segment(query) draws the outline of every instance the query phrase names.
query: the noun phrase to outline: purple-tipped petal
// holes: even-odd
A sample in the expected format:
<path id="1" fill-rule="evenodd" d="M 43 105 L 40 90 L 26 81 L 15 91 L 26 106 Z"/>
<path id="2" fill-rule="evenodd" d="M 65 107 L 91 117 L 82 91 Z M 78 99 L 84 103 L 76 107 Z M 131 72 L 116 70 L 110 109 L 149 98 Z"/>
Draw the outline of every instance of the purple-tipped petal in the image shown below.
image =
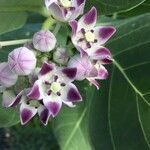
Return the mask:
<path id="1" fill-rule="evenodd" d="M 37 112 L 37 109 L 28 105 L 24 103 L 22 103 L 20 107 L 20 116 L 21 124 L 23 125 L 30 121 L 33 117 L 33 115 L 34 117 Z"/>
<path id="2" fill-rule="evenodd" d="M 107 79 L 108 75 L 108 72 L 104 66 L 100 65 L 98 69 L 98 74 L 97 78 L 103 80 L 103 79 Z"/>
<path id="3" fill-rule="evenodd" d="M 82 98 L 77 88 L 74 84 L 71 83 L 69 84 L 65 87 L 63 89 L 61 93 L 62 94 L 61 97 L 63 101 L 70 102 L 77 102 L 82 101 Z"/>
<path id="4" fill-rule="evenodd" d="M 63 68 L 62 71 L 63 75 L 66 75 L 64 76 L 71 80 L 74 80 L 76 76 L 77 70 L 77 68 Z"/>
<path id="5" fill-rule="evenodd" d="M 71 58 L 68 64 L 69 67 L 76 67 L 77 69 L 76 80 L 83 80 L 87 77 L 91 70 L 92 66 L 90 59 L 86 56 L 80 57 L 80 55 L 75 55 L 75 56 Z"/>
<path id="6" fill-rule="evenodd" d="M 85 3 L 85 0 L 73 0 L 76 2 L 77 6 L 80 6 L 81 4 Z"/>
<path id="7" fill-rule="evenodd" d="M 93 60 L 98 60 L 102 62 L 102 64 L 108 64 L 112 62 L 112 56 L 110 52 L 107 48 L 103 47 L 93 47 L 95 48 L 91 49 L 91 53 L 89 53 L 89 54 Z"/>
<path id="8" fill-rule="evenodd" d="M 0 63 L 0 85 L 1 85 L 5 87 L 11 87 L 12 86 L 17 82 L 18 76 L 11 71 L 9 67 L 8 63 Z"/>
<path id="9" fill-rule="evenodd" d="M 98 82 L 94 79 L 87 78 L 90 83 L 94 85 L 97 89 L 98 91 L 100 87 L 100 86 Z"/>
<path id="10" fill-rule="evenodd" d="M 5 107 L 14 107 L 18 105 L 16 104 L 19 104 L 21 100 L 23 95 L 23 91 L 21 91 L 15 98 L 15 94 L 11 91 L 4 91 L 3 94 L 3 100 L 2 105 Z"/>
<path id="11" fill-rule="evenodd" d="M 101 27 L 97 27 L 93 30 L 95 30 L 96 39 L 98 40 L 98 44 L 100 44 L 101 45 L 106 43 L 112 36 L 116 31 L 116 29 L 114 27 L 110 26 L 99 26 Z"/>
<path id="12" fill-rule="evenodd" d="M 89 75 L 88 73 L 88 78 L 91 77 L 97 77 L 98 75 L 98 69 L 97 71 L 96 67 L 93 66 L 92 70 L 91 68 Z"/>
<path id="13" fill-rule="evenodd" d="M 72 36 L 73 38 L 76 34 L 78 26 L 78 24 L 76 20 L 72 20 L 74 21 L 70 21 L 69 24 L 71 26 L 72 30 Z"/>
<path id="14" fill-rule="evenodd" d="M 38 113 L 41 121 L 44 125 L 47 125 L 50 115 L 49 111 L 48 110 L 45 106 L 41 105 L 40 106 L 38 109 Z"/>
<path id="15" fill-rule="evenodd" d="M 56 19 L 63 22 L 66 21 L 63 11 L 60 6 L 55 3 L 53 3 L 49 5 L 49 10 L 52 16 Z"/>
<path id="16" fill-rule="evenodd" d="M 40 76 L 45 75 L 50 72 L 54 69 L 53 65 L 46 62 L 45 61 L 39 73 L 39 75 L 42 75 Z"/>
<path id="17" fill-rule="evenodd" d="M 95 7 L 92 7 L 90 11 L 86 13 L 83 17 L 81 17 L 78 23 L 79 28 L 91 29 L 92 28 L 95 26 L 97 19 L 97 11 Z"/>
<path id="18" fill-rule="evenodd" d="M 49 111 L 49 112 L 53 117 L 57 116 L 57 115 L 59 112 L 62 106 L 62 102 L 59 98 L 58 96 L 48 96 L 44 98 L 43 101 L 43 102 L 45 106 Z"/>
<path id="19" fill-rule="evenodd" d="M 66 20 L 69 21 L 76 19 L 79 15 L 83 14 L 84 10 L 85 3 L 83 3 L 79 6 L 75 7 L 76 8 L 72 11 L 71 12 L 71 16 Z"/>
<path id="20" fill-rule="evenodd" d="M 45 0 L 45 5 L 47 8 L 48 9 L 51 4 L 57 1 L 58 0 Z"/>
<path id="21" fill-rule="evenodd" d="M 41 98 L 41 94 L 40 87 L 41 89 L 39 82 L 40 81 L 36 81 L 30 91 L 27 95 L 28 98 L 35 100 L 40 100 Z"/>

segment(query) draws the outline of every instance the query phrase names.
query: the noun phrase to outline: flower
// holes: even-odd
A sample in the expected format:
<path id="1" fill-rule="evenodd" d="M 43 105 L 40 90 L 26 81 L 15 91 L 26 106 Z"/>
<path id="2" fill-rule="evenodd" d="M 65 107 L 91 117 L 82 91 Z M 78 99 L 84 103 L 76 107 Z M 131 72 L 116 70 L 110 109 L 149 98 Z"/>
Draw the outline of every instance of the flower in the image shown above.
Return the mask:
<path id="1" fill-rule="evenodd" d="M 99 80 L 103 80 L 107 78 L 108 77 L 108 73 L 107 71 L 100 61 L 94 62 L 93 62 L 89 59 L 90 58 L 86 56 L 80 57 L 79 55 L 75 55 L 75 56 L 71 58 L 68 64 L 69 67 L 76 67 L 77 69 L 76 81 L 77 80 L 82 80 L 86 79 L 96 86 L 96 87 L 98 90 L 100 86 L 98 82 L 96 81 Z"/>
<path id="2" fill-rule="evenodd" d="M 33 39 L 33 44 L 36 49 L 42 52 L 49 52 L 55 48 L 56 43 L 56 39 L 54 35 L 54 34 L 47 30 L 42 30 L 34 34 Z"/>
<path id="3" fill-rule="evenodd" d="M 83 14 L 83 12 L 85 4 L 85 0 L 45 0 L 45 4 L 50 13 L 54 18 L 62 22 L 65 22 L 70 21 L 76 19 L 79 15 Z"/>
<path id="4" fill-rule="evenodd" d="M 72 41 L 75 46 L 77 49 L 81 54 L 81 56 L 85 54 L 86 54 L 92 58 L 92 59 L 97 60 L 101 58 L 101 53 L 106 53 L 106 54 L 108 58 L 107 60 L 111 59 L 110 58 L 109 54 L 110 54 L 109 50 L 102 46 L 102 45 L 106 43 L 110 37 L 114 34 L 116 30 L 114 27 L 110 26 L 101 26 L 95 27 L 97 19 L 97 11 L 95 7 L 92 7 L 91 10 L 81 17 L 79 21 L 74 20 L 69 23 L 72 29 Z"/>
<path id="5" fill-rule="evenodd" d="M 22 91 L 16 96 L 15 95 L 12 91 L 5 91 L 3 94 L 3 101 L 2 105 L 5 107 L 14 107 L 18 105 L 19 103 L 20 105 L 20 116 L 21 124 L 23 125 L 27 123 L 38 113 L 39 116 L 41 121 L 44 125 L 47 125 L 49 117 L 50 117 L 50 114 L 47 108 L 43 105 L 41 101 L 29 99 L 27 96 L 28 92 L 31 89 L 26 89 Z"/>
<path id="6" fill-rule="evenodd" d="M 12 86 L 17 82 L 18 76 L 11 71 L 9 67 L 8 63 L 4 62 L 5 63 L 0 63 L 0 84 L 2 87 L 1 86 L 2 90 L 4 87 L 11 87 Z"/>
<path id="7" fill-rule="evenodd" d="M 55 52 L 53 54 L 53 59 L 56 63 L 64 65 L 65 64 L 66 64 L 69 58 L 68 54 L 66 49 L 64 48 L 58 47 L 60 48 L 57 48 Z"/>
<path id="8" fill-rule="evenodd" d="M 45 107 L 49 110 L 50 114 L 54 117 L 58 114 L 62 106 L 62 102 L 67 105 L 71 107 L 74 107 L 73 103 L 76 102 L 78 102 L 82 100 L 81 96 L 77 88 L 72 82 L 75 78 L 77 70 L 76 68 L 59 68 L 55 66 L 53 65 L 55 64 L 50 64 L 46 62 L 45 62 L 42 67 L 39 73 L 39 78 L 34 84 L 28 96 L 31 99 L 39 99 L 37 100 L 43 99 L 43 103 Z"/>
<path id="9" fill-rule="evenodd" d="M 10 53 L 9 52 L 8 59 L 8 63 L 11 70 L 15 73 L 19 75 L 28 75 L 33 71 L 36 66 L 36 58 L 34 52 L 30 50 L 25 47 L 22 47 L 15 49 Z"/>

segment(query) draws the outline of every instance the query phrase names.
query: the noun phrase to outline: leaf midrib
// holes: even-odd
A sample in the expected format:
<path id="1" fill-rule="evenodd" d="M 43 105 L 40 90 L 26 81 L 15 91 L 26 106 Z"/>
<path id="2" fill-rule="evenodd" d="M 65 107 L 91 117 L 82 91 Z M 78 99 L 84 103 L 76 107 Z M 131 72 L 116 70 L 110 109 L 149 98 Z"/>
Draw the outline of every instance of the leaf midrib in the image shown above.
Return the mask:
<path id="1" fill-rule="evenodd" d="M 112 129 L 111 125 L 110 116 L 110 106 L 111 108 L 110 103 L 111 93 L 112 87 L 111 89 L 112 85 L 112 82 L 114 74 L 114 66 L 116 66 L 118 70 L 122 73 L 123 76 L 133 89 L 136 95 L 138 95 L 142 98 L 143 102 L 144 102 L 149 106 L 150 106 L 150 102 L 149 104 L 148 101 L 144 98 L 143 94 L 139 91 L 129 78 L 120 64 L 119 64 L 115 59 L 113 63 L 114 65 L 112 70 L 112 74 L 111 76 L 109 89 L 108 104 L 108 116 L 109 130 L 112 144 L 113 148 L 113 150 L 116 150 L 115 142 L 114 141 Z M 143 128 L 143 126 L 140 119 L 139 112 L 138 115 L 139 121 L 144 137 L 144 138 L 149 148 L 150 148 L 150 144 L 146 136 L 145 132 Z"/>

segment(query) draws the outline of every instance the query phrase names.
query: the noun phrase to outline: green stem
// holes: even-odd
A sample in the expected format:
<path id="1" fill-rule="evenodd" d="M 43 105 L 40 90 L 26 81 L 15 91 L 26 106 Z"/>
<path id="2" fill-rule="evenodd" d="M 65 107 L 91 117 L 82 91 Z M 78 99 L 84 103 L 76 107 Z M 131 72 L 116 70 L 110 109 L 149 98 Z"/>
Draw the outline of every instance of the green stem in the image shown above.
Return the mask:
<path id="1" fill-rule="evenodd" d="M 22 40 L 18 40 L 6 41 L 0 41 L 0 48 L 7 46 L 16 45 L 24 44 L 28 42 L 32 41 L 32 39 L 20 39 Z"/>
<path id="2" fill-rule="evenodd" d="M 57 22 L 51 17 L 50 17 L 46 19 L 42 26 L 42 29 L 47 30 L 49 30 L 53 25 L 54 24 Z"/>
<path id="3" fill-rule="evenodd" d="M 59 31 L 61 27 L 61 23 L 57 22 L 55 28 L 53 32 L 55 36 L 56 36 Z"/>

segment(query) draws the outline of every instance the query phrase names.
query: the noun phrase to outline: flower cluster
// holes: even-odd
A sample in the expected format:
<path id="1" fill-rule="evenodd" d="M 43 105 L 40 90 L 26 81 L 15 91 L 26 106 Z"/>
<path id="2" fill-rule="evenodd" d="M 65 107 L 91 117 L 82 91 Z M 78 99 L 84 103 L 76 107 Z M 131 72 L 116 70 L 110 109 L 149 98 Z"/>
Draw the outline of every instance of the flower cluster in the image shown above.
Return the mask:
<path id="1" fill-rule="evenodd" d="M 90 11 L 83 15 L 79 20 L 75 20 L 79 15 L 83 14 L 85 4 L 85 0 L 45 0 L 46 7 L 52 16 L 59 21 L 68 23 L 72 30 L 71 39 L 74 46 L 80 53 L 73 56 L 71 56 L 67 50 L 67 48 L 57 44 L 57 40 L 54 34 L 48 30 L 42 30 L 34 34 L 32 41 L 24 44 L 25 46 L 14 49 L 8 56 L 8 61 L 0 64 L 0 91 L 3 95 L 3 107 L 15 107 L 20 106 L 20 116 L 21 124 L 25 124 L 28 122 L 38 113 L 41 121 L 45 126 L 48 122 L 49 118 L 57 116 L 63 104 L 64 104 L 70 107 L 75 107 L 75 103 L 82 101 L 82 98 L 79 91 L 73 82 L 77 80 L 81 81 L 86 79 L 98 89 L 100 86 L 98 80 L 102 80 L 108 78 L 108 72 L 103 65 L 111 63 L 113 59 L 109 50 L 103 46 L 116 31 L 114 27 L 110 26 L 96 26 L 97 16 L 97 11 L 95 7 L 92 7 Z"/>

